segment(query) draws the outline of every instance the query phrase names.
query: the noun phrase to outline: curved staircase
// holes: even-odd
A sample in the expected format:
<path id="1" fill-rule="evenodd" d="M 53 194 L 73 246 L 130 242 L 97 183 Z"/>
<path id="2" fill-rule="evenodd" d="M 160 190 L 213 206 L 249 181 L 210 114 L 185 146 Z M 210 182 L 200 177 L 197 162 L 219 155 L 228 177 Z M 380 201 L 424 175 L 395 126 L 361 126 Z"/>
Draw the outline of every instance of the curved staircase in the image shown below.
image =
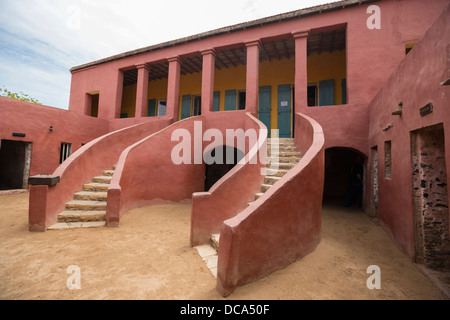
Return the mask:
<path id="1" fill-rule="evenodd" d="M 83 185 L 82 191 L 76 192 L 72 200 L 66 203 L 64 211 L 58 214 L 58 218 L 57 223 L 49 227 L 47 230 L 60 230 L 78 228 L 87 228 L 104 227 L 106 224 L 107 191 L 114 172 L 115 166 L 111 169 L 103 171 L 103 175 L 101 176 L 94 177 L 91 182 Z"/>
<path id="2" fill-rule="evenodd" d="M 268 154 L 266 168 L 266 175 L 262 184 L 259 192 L 255 194 L 255 201 L 261 197 L 273 185 L 277 182 L 291 169 L 301 160 L 301 154 L 295 146 L 293 138 L 282 138 L 278 139 L 267 139 L 267 149 Z M 208 244 L 197 246 L 195 247 L 202 259 L 204 261 L 214 277 L 217 278 L 217 266 L 219 246 L 220 238 L 220 234 L 212 234 Z M 278 142 L 278 148 L 275 146 Z M 251 202 L 247 205 L 250 205 L 254 202 Z"/>

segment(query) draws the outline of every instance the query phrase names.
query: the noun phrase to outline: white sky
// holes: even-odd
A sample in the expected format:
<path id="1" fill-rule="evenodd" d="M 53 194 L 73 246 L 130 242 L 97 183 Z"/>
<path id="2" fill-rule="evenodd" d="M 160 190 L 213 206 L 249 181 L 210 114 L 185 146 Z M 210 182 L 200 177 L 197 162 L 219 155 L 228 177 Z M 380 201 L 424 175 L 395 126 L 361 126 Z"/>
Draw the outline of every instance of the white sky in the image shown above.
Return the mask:
<path id="1" fill-rule="evenodd" d="M 71 67 L 103 58 L 116 54 L 247 21 L 326 3 L 335 2 L 335 0 L 230 0 L 223 1 L 213 0 L 77 0 L 0 0 L 0 86 L 15 92 L 23 92 L 38 100 L 43 104 L 64 109 L 68 108 L 71 75 L 69 71 Z"/>

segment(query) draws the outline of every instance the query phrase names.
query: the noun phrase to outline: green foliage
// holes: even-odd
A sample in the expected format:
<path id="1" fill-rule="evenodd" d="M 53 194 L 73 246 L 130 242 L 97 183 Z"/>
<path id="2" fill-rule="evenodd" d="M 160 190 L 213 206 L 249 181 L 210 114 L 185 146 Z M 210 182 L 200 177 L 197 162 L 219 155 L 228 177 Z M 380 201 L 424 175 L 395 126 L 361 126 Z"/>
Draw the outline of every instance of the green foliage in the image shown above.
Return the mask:
<path id="1" fill-rule="evenodd" d="M 27 94 L 25 94 L 22 92 L 17 93 L 9 91 L 9 90 L 4 87 L 2 88 L 0 88 L 0 96 L 6 97 L 18 100 L 35 103 L 37 104 L 41 104 L 38 100 L 31 97 Z"/>

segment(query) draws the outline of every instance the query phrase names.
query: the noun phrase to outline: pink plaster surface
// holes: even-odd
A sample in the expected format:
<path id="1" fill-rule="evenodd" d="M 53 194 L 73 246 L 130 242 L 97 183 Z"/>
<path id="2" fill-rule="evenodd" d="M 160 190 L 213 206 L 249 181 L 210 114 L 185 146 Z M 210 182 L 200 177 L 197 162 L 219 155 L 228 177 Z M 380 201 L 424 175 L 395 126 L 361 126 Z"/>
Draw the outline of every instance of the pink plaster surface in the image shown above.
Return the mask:
<path id="1" fill-rule="evenodd" d="M 441 15 L 424 35 L 421 40 L 410 52 L 391 75 L 382 89 L 369 105 L 369 147 L 378 146 L 378 181 L 379 191 L 378 218 L 381 224 L 394 241 L 409 257 L 414 258 L 414 234 L 411 149 L 410 132 L 421 128 L 443 123 L 445 132 L 446 166 L 448 174 L 450 167 L 450 87 L 439 84 L 450 77 L 449 51 L 450 45 L 450 9 L 448 5 Z M 384 178 L 384 142 L 390 140 L 392 144 L 392 179 Z M 420 108 L 428 104 L 433 103 L 433 113 L 421 117 L 419 113 Z M 403 104 L 402 115 L 392 115 L 398 108 L 399 103 Z M 370 179 L 366 179 L 366 189 L 371 191 Z M 447 185 L 450 183 L 450 175 L 447 174 Z M 391 123 L 393 128 L 383 131 Z"/>
<path id="2" fill-rule="evenodd" d="M 297 60 L 296 75 L 296 106 L 295 112 L 301 112 L 317 120 L 322 126 L 326 135 L 327 147 L 349 147 L 365 153 L 368 147 L 366 142 L 368 122 L 367 107 L 405 55 L 405 43 L 417 41 L 441 13 L 447 4 L 448 0 L 416 0 L 400 1 L 379 1 L 375 3 L 381 10 L 381 29 L 371 30 L 367 28 L 367 21 L 370 15 L 366 13 L 369 4 L 361 5 L 309 16 L 303 16 L 298 19 L 268 24 L 235 32 L 231 32 L 158 50 L 153 50 L 73 72 L 70 106 L 71 110 L 77 113 L 84 113 L 83 106 L 86 92 L 100 90 L 99 118 L 116 119 L 120 111 L 121 79 L 124 70 L 148 63 L 156 63 L 170 60 L 168 94 L 168 117 L 176 116 L 178 108 L 179 76 L 179 65 L 183 57 L 213 49 L 218 50 L 222 48 L 241 46 L 255 42 L 297 36 L 299 32 L 308 31 L 310 34 L 337 27 L 347 27 L 347 104 L 336 110 L 331 107 L 308 108 L 302 94 L 305 80 L 306 54 L 302 52 Z M 253 63 L 257 53 L 251 45 L 248 52 L 250 58 L 247 67 L 252 72 L 247 74 L 248 80 L 249 111 L 255 113 L 257 108 L 254 77 L 258 69 Z M 210 102 L 210 89 L 204 84 L 206 93 L 205 98 Z M 304 45 L 301 41 L 296 44 L 296 48 L 303 50 Z M 324 112 L 322 108 L 330 111 Z"/>
<path id="3" fill-rule="evenodd" d="M 297 113 L 295 118 L 296 136 L 296 145 L 304 154 L 300 162 L 267 191 L 264 195 L 237 215 L 222 224 L 220 235 L 220 246 L 218 262 L 217 289 L 224 296 L 231 294 L 237 287 L 265 276 L 276 270 L 280 269 L 301 258 L 313 251 L 320 241 L 321 219 L 321 209 L 324 175 L 324 138 L 321 126 L 315 120 Z"/>
<path id="4" fill-rule="evenodd" d="M 77 191 L 81 190 L 83 184 L 89 182 L 95 176 L 101 174 L 103 170 L 110 169 L 118 160 L 120 153 L 129 145 L 140 138 L 164 127 L 170 123 L 166 120 L 156 120 L 141 124 L 109 133 L 91 141 L 75 152 L 54 171 L 53 174 L 60 177 L 60 183 L 49 187 L 47 192 L 41 191 L 38 193 L 33 190 L 42 186 L 31 186 L 30 199 L 30 221 L 40 220 L 39 223 L 40 229 L 35 231 L 45 231 L 47 227 L 56 222 L 58 213 L 64 209 L 65 203 L 73 198 L 73 193 Z M 45 208 L 41 205 L 44 197 L 46 202 Z"/>
<path id="5" fill-rule="evenodd" d="M 263 181 L 264 177 L 261 173 L 261 169 L 265 167 L 265 161 L 267 134 L 265 134 L 260 141 L 253 145 L 246 144 L 246 155 L 241 161 L 206 192 L 194 193 L 192 197 L 191 230 L 191 246 L 195 246 L 207 243 L 212 233 L 219 233 L 223 221 L 234 216 L 245 208 L 249 202 L 253 201 Z M 236 123 L 237 117 L 241 118 L 243 130 L 255 130 L 259 134 L 260 130 L 266 128 L 261 122 L 249 113 L 235 112 L 220 113 L 210 114 L 211 117 L 216 118 L 209 121 L 209 125 L 213 125 L 212 128 L 221 128 L 224 133 L 229 127 L 224 127 L 224 123 Z M 258 153 L 260 148 L 259 143 L 263 149 L 264 156 L 261 160 Z M 231 121 L 230 117 L 236 118 L 236 121 Z M 223 125 L 217 126 L 214 125 L 220 123 Z M 220 142 L 216 145 L 223 145 Z"/>
<path id="6" fill-rule="evenodd" d="M 178 129 L 186 130 L 194 138 L 194 122 L 204 124 L 204 117 L 198 116 L 179 121 L 157 132 L 146 137 L 125 149 L 121 154 L 108 191 L 107 216 L 107 226 L 118 227 L 120 222 L 120 218 L 123 213 L 133 208 L 158 203 L 176 203 L 190 201 L 192 193 L 203 190 L 204 186 L 204 164 L 194 164 L 194 151 L 191 152 L 191 164 L 174 164 L 171 154 L 174 147 L 180 143 L 179 141 L 171 141 L 172 133 Z M 195 148 L 194 144 L 199 143 L 200 153 L 202 146 L 202 141 L 191 140 L 191 151 Z"/>

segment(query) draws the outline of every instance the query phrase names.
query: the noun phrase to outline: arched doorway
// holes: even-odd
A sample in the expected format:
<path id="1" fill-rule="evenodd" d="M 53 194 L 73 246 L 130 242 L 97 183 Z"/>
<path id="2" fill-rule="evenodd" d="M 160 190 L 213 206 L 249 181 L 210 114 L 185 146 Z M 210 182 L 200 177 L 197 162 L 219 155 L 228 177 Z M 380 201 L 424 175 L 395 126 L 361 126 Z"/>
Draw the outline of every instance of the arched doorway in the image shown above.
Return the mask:
<path id="1" fill-rule="evenodd" d="M 358 206 L 362 204 L 360 201 L 362 201 L 363 197 L 358 202 L 358 193 L 359 187 L 363 188 L 364 182 L 355 186 L 357 184 L 358 174 L 363 181 L 364 179 L 364 169 L 366 158 L 363 154 L 353 149 L 346 148 L 334 147 L 325 150 L 325 175 L 324 192 L 323 196 L 324 202 L 350 206 Z M 348 195 L 351 190 L 352 194 Z"/>
<path id="2" fill-rule="evenodd" d="M 218 146 L 205 154 L 204 158 L 206 163 L 205 174 L 205 191 L 209 190 L 214 184 L 234 167 L 245 155 L 243 152 L 233 147 L 225 146 Z"/>

